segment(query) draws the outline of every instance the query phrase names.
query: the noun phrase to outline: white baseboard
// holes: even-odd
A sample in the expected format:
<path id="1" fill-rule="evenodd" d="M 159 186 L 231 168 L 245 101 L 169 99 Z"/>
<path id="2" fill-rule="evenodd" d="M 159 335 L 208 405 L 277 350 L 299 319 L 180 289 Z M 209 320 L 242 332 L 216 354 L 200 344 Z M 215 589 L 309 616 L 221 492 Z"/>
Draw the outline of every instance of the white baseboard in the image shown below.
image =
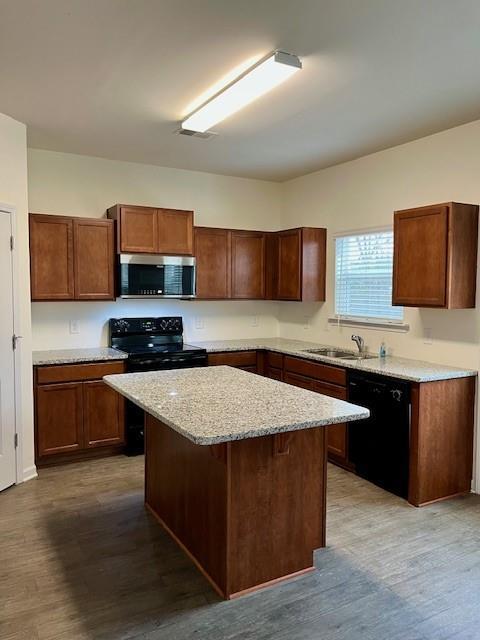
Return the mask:
<path id="1" fill-rule="evenodd" d="M 38 477 L 36 465 L 32 465 L 32 466 L 25 469 L 24 468 L 23 475 L 23 482 L 25 482 L 32 479 Z"/>

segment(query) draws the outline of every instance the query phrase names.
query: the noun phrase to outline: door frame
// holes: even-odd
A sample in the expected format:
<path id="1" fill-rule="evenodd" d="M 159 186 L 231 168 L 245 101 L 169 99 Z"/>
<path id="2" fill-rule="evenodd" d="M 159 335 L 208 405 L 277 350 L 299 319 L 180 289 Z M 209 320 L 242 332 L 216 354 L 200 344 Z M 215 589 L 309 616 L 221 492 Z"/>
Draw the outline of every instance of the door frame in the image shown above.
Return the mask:
<path id="1" fill-rule="evenodd" d="M 23 450 L 23 439 L 22 434 L 19 430 L 19 425 L 22 423 L 21 418 L 22 399 L 21 388 L 21 360 L 20 356 L 21 348 L 21 343 L 19 343 L 19 347 L 13 351 L 14 357 L 14 398 L 15 432 L 17 439 L 17 446 L 15 449 L 15 457 L 16 477 L 15 484 L 19 484 L 23 482 L 23 467 L 21 463 Z M 12 265 L 13 318 L 13 326 L 14 334 L 21 337 L 20 326 L 19 273 L 17 240 L 18 236 L 17 231 L 17 221 L 16 208 L 12 205 L 7 204 L 0 202 L 0 212 L 5 213 L 10 215 L 11 229 L 11 234 L 13 237 L 13 250 L 11 251 Z"/>

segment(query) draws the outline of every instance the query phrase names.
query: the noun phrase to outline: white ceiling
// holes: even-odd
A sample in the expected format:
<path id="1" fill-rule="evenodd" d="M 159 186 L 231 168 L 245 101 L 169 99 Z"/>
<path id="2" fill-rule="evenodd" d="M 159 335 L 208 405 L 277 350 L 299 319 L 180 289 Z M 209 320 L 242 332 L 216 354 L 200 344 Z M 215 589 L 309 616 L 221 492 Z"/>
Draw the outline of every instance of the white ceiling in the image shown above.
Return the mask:
<path id="1" fill-rule="evenodd" d="M 480 118 L 480 0 L 41 0 L 0 0 L 0 111 L 28 124 L 28 146 L 159 165 L 280 181 Z M 278 47 L 302 57 L 304 70 L 275 90 L 214 128 L 219 134 L 205 141 L 172 134 L 190 103 L 232 69 L 253 56 L 260 56 Z"/>

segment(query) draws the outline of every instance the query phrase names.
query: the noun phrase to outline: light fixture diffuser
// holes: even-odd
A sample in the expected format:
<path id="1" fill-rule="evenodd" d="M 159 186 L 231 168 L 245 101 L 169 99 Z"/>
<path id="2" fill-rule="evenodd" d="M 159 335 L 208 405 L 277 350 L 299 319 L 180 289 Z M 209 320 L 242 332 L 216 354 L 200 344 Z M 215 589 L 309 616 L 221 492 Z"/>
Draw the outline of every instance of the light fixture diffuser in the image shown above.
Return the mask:
<path id="1" fill-rule="evenodd" d="M 238 111 L 283 82 L 302 68 L 302 64 L 297 56 L 280 51 L 276 51 L 265 57 L 238 77 L 190 115 L 180 125 L 184 129 L 203 133 L 219 122 Z"/>

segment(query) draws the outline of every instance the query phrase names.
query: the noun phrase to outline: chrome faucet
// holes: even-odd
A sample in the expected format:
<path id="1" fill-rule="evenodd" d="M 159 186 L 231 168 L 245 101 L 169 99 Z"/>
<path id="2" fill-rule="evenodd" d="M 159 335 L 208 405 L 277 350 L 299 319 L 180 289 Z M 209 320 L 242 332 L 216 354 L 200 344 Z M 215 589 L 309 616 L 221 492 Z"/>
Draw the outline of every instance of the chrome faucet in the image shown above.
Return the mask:
<path id="1" fill-rule="evenodd" d="M 360 354 L 363 354 L 365 349 L 365 345 L 364 340 L 361 336 L 357 335 L 352 335 L 351 338 L 356 344 L 358 348 Z"/>

